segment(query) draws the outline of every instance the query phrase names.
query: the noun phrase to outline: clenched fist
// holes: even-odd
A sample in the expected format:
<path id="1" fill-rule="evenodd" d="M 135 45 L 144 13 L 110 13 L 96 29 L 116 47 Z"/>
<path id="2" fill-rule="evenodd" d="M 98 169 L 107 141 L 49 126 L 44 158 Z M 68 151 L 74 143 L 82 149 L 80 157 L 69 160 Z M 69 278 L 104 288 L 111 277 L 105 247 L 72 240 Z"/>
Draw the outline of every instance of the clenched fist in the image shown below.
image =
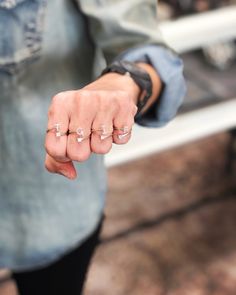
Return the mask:
<path id="1" fill-rule="evenodd" d="M 87 160 L 91 153 L 105 154 L 110 151 L 113 142 L 117 144 L 124 144 L 129 141 L 131 134 L 132 126 L 134 123 L 134 117 L 137 111 L 137 100 L 140 93 L 140 89 L 130 77 L 124 76 L 114 73 L 109 73 L 82 89 L 62 92 L 54 96 L 51 103 L 48 114 L 48 131 L 46 136 L 45 145 L 47 154 L 45 164 L 47 170 L 53 173 L 59 173 L 71 179 L 76 178 L 76 172 L 72 161 L 81 162 Z"/>

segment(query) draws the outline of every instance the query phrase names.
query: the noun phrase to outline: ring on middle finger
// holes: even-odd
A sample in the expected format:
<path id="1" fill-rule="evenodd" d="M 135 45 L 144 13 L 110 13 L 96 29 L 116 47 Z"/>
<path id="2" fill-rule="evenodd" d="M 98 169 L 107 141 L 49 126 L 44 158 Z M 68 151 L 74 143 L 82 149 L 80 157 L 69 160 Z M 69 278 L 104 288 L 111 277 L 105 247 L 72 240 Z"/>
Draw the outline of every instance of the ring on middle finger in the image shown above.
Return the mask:
<path id="1" fill-rule="evenodd" d="M 101 125 L 100 128 L 96 129 L 92 129 L 92 132 L 98 134 L 100 136 L 100 140 L 102 141 L 112 136 L 113 134 L 113 129 L 111 126 L 110 128 L 105 125 Z"/>
<path id="2" fill-rule="evenodd" d="M 84 129 L 80 127 L 75 131 L 69 131 L 69 134 L 76 134 L 77 136 L 76 141 L 79 143 L 83 142 L 85 139 L 89 139 L 91 134 L 91 131 L 90 133 L 86 135 Z"/>

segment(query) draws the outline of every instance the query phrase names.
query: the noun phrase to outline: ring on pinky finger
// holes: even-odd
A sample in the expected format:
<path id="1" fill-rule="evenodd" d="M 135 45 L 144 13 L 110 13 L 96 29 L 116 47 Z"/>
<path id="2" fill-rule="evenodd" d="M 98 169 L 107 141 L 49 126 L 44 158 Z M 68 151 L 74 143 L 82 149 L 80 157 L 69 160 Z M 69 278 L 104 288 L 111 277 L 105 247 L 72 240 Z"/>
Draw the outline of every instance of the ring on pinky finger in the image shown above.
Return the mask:
<path id="1" fill-rule="evenodd" d="M 120 140 L 122 140 L 129 136 L 132 132 L 132 128 L 129 128 L 128 126 L 125 126 L 121 127 L 114 127 L 114 135 L 116 135 L 116 137 Z"/>

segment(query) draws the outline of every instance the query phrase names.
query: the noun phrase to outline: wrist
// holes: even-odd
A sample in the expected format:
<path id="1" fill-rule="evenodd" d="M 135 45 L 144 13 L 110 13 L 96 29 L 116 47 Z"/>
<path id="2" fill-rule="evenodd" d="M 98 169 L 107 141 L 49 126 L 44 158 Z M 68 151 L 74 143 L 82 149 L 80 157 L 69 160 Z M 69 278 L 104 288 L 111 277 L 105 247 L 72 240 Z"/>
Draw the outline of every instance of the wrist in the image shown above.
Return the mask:
<path id="1" fill-rule="evenodd" d="M 107 90 L 118 90 L 125 91 L 131 97 L 136 105 L 141 94 L 141 90 L 140 88 L 130 76 L 112 72 L 104 75 L 100 77 L 97 81 L 103 85 L 105 85 Z"/>
<path id="2" fill-rule="evenodd" d="M 134 100 L 135 103 L 138 108 L 135 118 L 137 119 L 141 113 L 145 110 L 146 106 L 148 106 L 153 95 L 153 81 L 148 69 L 142 67 L 142 63 L 138 64 L 133 62 L 122 60 L 116 60 L 107 66 L 102 72 L 102 77 L 108 73 L 115 73 L 127 77 L 125 79 L 130 78 L 132 85 L 136 85 L 137 89 L 139 89 L 139 93 L 135 95 Z"/>

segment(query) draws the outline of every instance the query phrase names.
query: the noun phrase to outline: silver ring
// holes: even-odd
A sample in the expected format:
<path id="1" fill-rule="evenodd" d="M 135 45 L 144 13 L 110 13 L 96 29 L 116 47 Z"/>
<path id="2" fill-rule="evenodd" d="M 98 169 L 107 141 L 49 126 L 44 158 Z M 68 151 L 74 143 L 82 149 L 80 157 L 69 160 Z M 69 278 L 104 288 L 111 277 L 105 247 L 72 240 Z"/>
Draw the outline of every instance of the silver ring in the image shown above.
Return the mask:
<path id="1" fill-rule="evenodd" d="M 68 132 L 61 132 L 60 128 L 61 129 L 60 125 L 61 125 L 60 123 L 56 123 L 55 125 L 54 123 L 54 127 L 47 129 L 46 132 L 48 133 L 52 131 L 54 131 L 56 137 L 58 137 L 58 138 L 62 136 L 67 135 Z"/>
<path id="2" fill-rule="evenodd" d="M 78 143 L 80 143 L 84 141 L 85 140 L 90 138 L 91 133 L 91 131 L 89 135 L 85 135 L 84 129 L 80 127 L 75 131 L 69 131 L 69 134 L 76 134 L 77 136 L 76 140 L 77 140 Z"/>
<path id="3" fill-rule="evenodd" d="M 100 140 L 102 141 L 112 136 L 113 134 L 113 128 L 107 128 L 106 125 L 101 125 L 100 128 L 96 129 L 91 129 L 92 133 L 95 133 L 99 135 L 100 136 Z"/>
<path id="4" fill-rule="evenodd" d="M 125 137 L 129 136 L 132 132 L 132 127 L 131 129 L 127 126 L 121 126 L 123 127 L 118 128 L 120 127 L 114 127 L 114 130 L 119 132 L 116 133 L 116 137 L 117 136 L 119 140 L 123 140 Z"/>

